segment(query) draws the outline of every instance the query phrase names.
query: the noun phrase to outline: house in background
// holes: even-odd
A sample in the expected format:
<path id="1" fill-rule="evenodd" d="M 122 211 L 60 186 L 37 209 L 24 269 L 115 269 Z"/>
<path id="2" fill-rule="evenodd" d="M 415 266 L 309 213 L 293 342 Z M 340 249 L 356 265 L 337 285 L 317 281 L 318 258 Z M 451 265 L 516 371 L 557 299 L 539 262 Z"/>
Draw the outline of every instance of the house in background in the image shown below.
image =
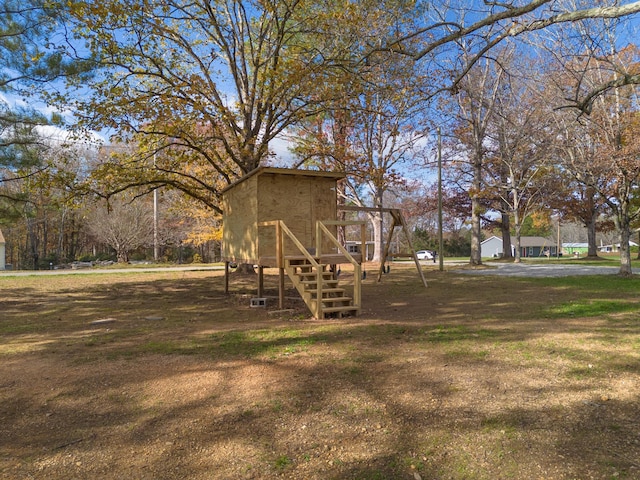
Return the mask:
<path id="1" fill-rule="evenodd" d="M 620 250 L 620 243 L 616 244 L 608 245 L 602 245 L 598 247 L 598 251 L 606 253 L 617 252 Z M 631 241 L 629 241 L 629 246 L 632 247 L 636 247 L 639 245 L 635 242 Z"/>
<path id="2" fill-rule="evenodd" d="M 562 253 L 565 255 L 578 257 L 582 255 L 588 255 L 588 243 L 574 242 L 573 243 L 569 242 L 570 243 L 562 243 Z"/>
<path id="3" fill-rule="evenodd" d="M 345 243 L 347 250 L 350 254 L 360 254 L 362 242 L 358 241 L 347 240 Z M 375 241 L 366 241 L 365 246 L 366 254 L 364 258 L 366 262 L 373 259 L 375 247 Z M 392 256 L 393 254 L 389 255 Z"/>
<path id="4" fill-rule="evenodd" d="M 5 270 L 6 266 L 5 259 L 5 240 L 3 236 L 1 229 L 0 231 L 0 270 Z"/>
<path id="5" fill-rule="evenodd" d="M 503 256 L 503 239 L 496 236 L 492 236 L 481 242 L 481 257 L 486 258 L 499 258 Z M 513 253 L 513 246 L 512 251 Z"/>
<path id="6" fill-rule="evenodd" d="M 521 251 L 521 257 L 530 257 L 557 256 L 557 246 L 554 240 L 541 237 L 533 237 L 521 237 L 520 245 Z"/>
<path id="7" fill-rule="evenodd" d="M 557 247 L 554 241 L 543 237 L 527 236 L 523 236 L 520 240 L 520 254 L 521 258 L 530 257 L 557 256 Z M 502 243 L 502 239 L 496 236 L 492 236 L 481 242 L 481 257 L 487 258 L 497 258 L 502 257 L 503 253 Z M 515 246 L 511 244 L 512 255 L 515 256 Z"/>

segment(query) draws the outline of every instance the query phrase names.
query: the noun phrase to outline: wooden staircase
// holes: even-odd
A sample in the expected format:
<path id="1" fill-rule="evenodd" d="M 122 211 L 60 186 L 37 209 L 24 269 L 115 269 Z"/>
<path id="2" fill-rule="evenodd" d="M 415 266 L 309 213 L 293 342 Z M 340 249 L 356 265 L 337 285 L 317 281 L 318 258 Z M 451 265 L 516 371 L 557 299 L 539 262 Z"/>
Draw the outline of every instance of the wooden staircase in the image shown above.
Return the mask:
<path id="1" fill-rule="evenodd" d="M 330 316 L 341 317 L 345 315 L 357 315 L 361 307 L 354 305 L 354 299 L 346 294 L 345 289 L 339 286 L 339 281 L 333 272 L 327 269 L 327 265 L 318 262 L 319 258 L 314 258 L 317 268 L 304 256 L 285 256 L 284 267 L 289 277 L 315 318 L 321 319 Z"/>

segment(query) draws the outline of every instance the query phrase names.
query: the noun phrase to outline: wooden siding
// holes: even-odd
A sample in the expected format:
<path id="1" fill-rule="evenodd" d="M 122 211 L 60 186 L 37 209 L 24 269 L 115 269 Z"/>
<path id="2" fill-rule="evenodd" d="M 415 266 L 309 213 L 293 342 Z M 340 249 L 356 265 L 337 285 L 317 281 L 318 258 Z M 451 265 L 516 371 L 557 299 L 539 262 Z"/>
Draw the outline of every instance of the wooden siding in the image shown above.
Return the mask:
<path id="1" fill-rule="evenodd" d="M 223 258 L 241 263 L 253 263 L 257 256 L 257 245 L 258 231 L 256 217 L 258 198 L 257 181 L 246 181 L 238 184 L 223 195 Z"/>
<path id="2" fill-rule="evenodd" d="M 317 220 L 336 220 L 337 214 L 336 180 L 343 175 L 324 172 L 315 172 L 284 170 L 272 168 L 267 168 L 249 175 L 223 192 L 223 260 L 259 264 L 261 257 L 275 256 L 275 227 L 258 227 L 258 223 L 281 219 L 304 246 L 312 250 L 315 246 L 315 225 Z M 299 254 L 292 242 L 286 239 L 284 248 L 285 254 Z M 330 242 L 323 242 L 323 251 L 330 248 Z M 337 227 L 329 227 L 334 234 Z"/>

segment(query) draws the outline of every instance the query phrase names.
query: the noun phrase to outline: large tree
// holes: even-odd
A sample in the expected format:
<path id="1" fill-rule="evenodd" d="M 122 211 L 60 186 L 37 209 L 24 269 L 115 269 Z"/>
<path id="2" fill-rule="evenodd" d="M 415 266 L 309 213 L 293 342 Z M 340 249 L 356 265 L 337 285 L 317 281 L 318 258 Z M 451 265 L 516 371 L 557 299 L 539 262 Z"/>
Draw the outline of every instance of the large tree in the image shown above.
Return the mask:
<path id="1" fill-rule="evenodd" d="M 91 89 L 89 97 L 77 103 L 82 126 L 95 129 L 113 129 L 117 140 L 147 145 L 138 154 L 117 162 L 122 177 L 126 175 L 132 185 L 167 185 L 182 190 L 219 212 L 218 195 L 223 187 L 267 161 L 270 154 L 269 144 L 287 128 L 314 109 L 314 101 L 307 93 L 318 77 L 319 68 L 325 63 L 315 47 L 309 47 L 308 32 L 317 9 L 299 0 L 258 1 L 227 0 L 218 2 L 169 0 L 151 0 L 141 3 L 122 0 L 110 0 L 100 3 L 79 1 L 72 3 L 71 11 L 77 20 L 77 30 L 97 59 L 98 75 L 87 85 L 78 86 Z M 207 170 L 205 175 L 193 175 L 193 165 Z"/>
<path id="2" fill-rule="evenodd" d="M 64 30 L 64 6 L 54 1 L 38 0 L 1 0 L 0 5 L 0 219 L 16 208 L 16 202 L 27 201 L 19 182 L 36 175 L 46 169 L 46 155 L 52 146 L 41 128 L 52 123 L 59 124 L 62 118 L 60 114 L 45 115 L 36 105 L 44 89 L 52 88 L 55 81 L 70 74 L 79 75 L 86 71 L 86 65 L 73 59 L 67 54 Z"/>
<path id="3" fill-rule="evenodd" d="M 307 2 L 302 0 L 268 1 L 225 0 L 220 2 L 168 0 L 150 0 L 141 3 L 113 0 L 102 2 L 69 2 L 79 35 L 87 42 L 101 70 L 94 81 L 80 85 L 84 94 L 89 87 L 91 98 L 76 105 L 86 127 L 115 130 L 124 141 L 141 134 L 152 138 L 147 155 L 121 162 L 122 175 L 132 179 L 132 184 L 169 185 L 191 194 L 215 209 L 221 184 L 227 184 L 264 162 L 270 153 L 269 145 L 278 135 L 315 109 L 318 97 L 308 93 L 324 87 L 326 67 L 356 72 L 381 50 L 396 50 L 409 55 L 433 71 L 443 69 L 443 59 L 455 58 L 462 43 L 471 53 L 459 61 L 448 62 L 447 72 L 429 84 L 428 98 L 445 89 L 455 90 L 471 67 L 503 39 L 558 23 L 575 21 L 581 18 L 630 15 L 640 10 L 640 1 L 622 6 L 587 8 L 565 7 L 555 0 L 537 0 L 521 3 L 486 2 L 472 5 L 463 1 L 421 2 L 394 2 L 421 13 L 421 21 L 408 24 L 404 18 L 392 18 L 396 27 L 384 32 L 369 32 L 361 27 L 375 24 L 375 16 L 388 15 L 389 7 L 381 8 L 379 2 Z M 151 168 L 152 152 L 178 146 L 190 152 L 190 157 Z M 191 159 L 207 166 L 220 183 L 194 177 L 181 168 Z M 347 32 L 347 41 L 336 41 L 339 32 Z M 132 176 L 126 172 L 131 166 L 136 174 Z"/>
<path id="4" fill-rule="evenodd" d="M 640 211 L 636 201 L 636 191 L 640 176 L 640 113 L 637 108 L 638 102 L 637 92 L 629 86 L 618 88 L 600 96 L 595 100 L 590 115 L 574 120 L 580 123 L 573 129 L 579 134 L 563 138 L 568 143 L 564 150 L 564 165 L 585 188 L 604 202 L 612 214 L 619 235 L 621 264 L 620 275 L 631 275 L 631 265 L 629 245 L 631 224 L 640 217 Z M 591 76 L 593 84 L 601 78 L 598 71 L 599 63 L 595 61 L 588 75 L 581 81 L 588 83 Z"/>
<path id="5" fill-rule="evenodd" d="M 576 116 L 565 111 L 556 113 L 553 117 L 556 123 L 554 130 L 556 134 L 555 153 L 554 157 L 557 161 L 559 182 L 561 186 L 552 202 L 551 207 L 558 211 L 567 220 L 580 222 L 587 230 L 588 257 L 597 257 L 597 242 L 596 235 L 599 228 L 603 226 L 602 217 L 608 212 L 605 201 L 601 194 L 608 180 L 604 176 L 605 172 L 600 170 L 602 163 L 597 161 L 599 153 L 594 142 L 590 141 L 589 129 L 585 121 L 577 121 Z"/>
<path id="6" fill-rule="evenodd" d="M 43 4 L 37 0 L 21 2 L 9 0 L 4 0 L 0 5 L 0 93 L 10 94 L 18 93 L 21 86 L 33 76 L 39 76 L 32 65 L 37 64 L 43 53 L 38 41 L 48 28 L 50 24 L 48 16 L 43 8 Z M 0 176 L 0 185 L 14 177 L 13 173 L 17 169 L 30 166 L 38 162 L 39 139 L 35 127 L 45 122 L 44 116 L 30 109 L 13 107 L 5 97 L 0 96 L 0 169 L 4 170 Z"/>
<path id="7" fill-rule="evenodd" d="M 620 19 L 640 13 L 640 1 L 633 1 L 623 4 L 618 0 L 576 2 L 572 0 L 528 0 L 520 2 L 509 1 L 505 2 L 496 1 L 472 2 L 461 0 L 441 0 L 430 3 L 422 26 L 403 37 L 390 39 L 386 48 L 406 53 L 416 59 L 442 64 L 441 59 L 455 58 L 456 62 L 448 63 L 448 80 L 440 83 L 434 90 L 434 94 L 447 90 L 455 92 L 464 78 L 474 65 L 491 54 L 492 50 L 507 39 L 521 37 L 531 33 L 546 30 L 558 25 L 571 24 L 591 19 Z M 627 72 L 623 75 L 613 74 L 587 90 L 574 90 L 572 98 L 573 105 L 588 111 L 595 97 L 609 90 L 620 86 L 640 83 L 640 72 Z M 419 49 L 405 42 L 420 35 L 428 39 Z"/>
<path id="8" fill-rule="evenodd" d="M 406 59 L 399 59 L 405 63 L 387 64 L 385 71 L 363 76 L 360 80 L 352 83 L 355 90 L 345 97 L 338 108 L 329 109 L 317 120 L 311 123 L 312 130 L 306 129 L 296 151 L 306 159 L 318 159 L 329 169 L 343 171 L 349 174 L 344 194 L 350 202 L 359 206 L 380 209 L 384 208 L 386 193 L 403 184 L 403 169 L 408 169 L 421 155 L 427 131 L 425 124 L 423 106 L 414 82 L 416 77 Z M 384 235 L 382 210 L 370 210 L 366 213 L 373 229 L 374 249 L 373 261 L 382 261 Z"/>
<path id="9" fill-rule="evenodd" d="M 558 135 L 562 142 L 562 147 L 558 149 L 564 166 L 582 186 L 592 206 L 590 230 L 594 230 L 597 213 L 595 200 L 604 203 L 611 214 L 619 236 L 621 258 L 620 275 L 631 275 L 629 244 L 630 229 L 634 221 L 640 217 L 640 211 L 635 200 L 635 193 L 640 176 L 638 105 L 638 86 L 621 79 L 629 79 L 640 72 L 640 55 L 637 46 L 626 44 L 627 37 L 618 22 L 611 20 L 593 21 L 560 30 L 552 45 L 562 45 L 564 49 L 550 48 L 550 56 L 560 68 L 560 73 L 554 74 L 558 99 L 556 105 L 565 106 L 569 97 L 589 99 L 583 105 L 586 115 L 577 116 L 573 110 L 561 109 L 557 112 Z M 607 88 L 600 88 L 609 83 Z"/>
<path id="10" fill-rule="evenodd" d="M 141 200 L 133 200 L 121 197 L 115 197 L 110 200 L 109 205 L 96 204 L 90 215 L 88 225 L 91 232 L 97 240 L 106 244 L 115 250 L 118 262 L 128 262 L 130 253 L 140 247 L 151 244 L 153 236 L 153 217 L 149 202 L 145 202 Z"/>
<path id="11" fill-rule="evenodd" d="M 592 169 L 587 167 L 584 174 L 578 177 L 593 188 L 599 188 L 599 192 L 612 212 L 615 224 L 619 234 L 620 250 L 620 274 L 627 276 L 632 274 L 629 243 L 632 223 L 640 217 L 640 209 L 636 201 L 636 191 L 640 176 L 640 113 L 636 110 L 626 111 L 621 108 L 619 95 L 609 99 L 610 105 L 606 105 L 605 97 L 600 97 L 597 102 L 605 105 L 593 107 L 599 110 L 592 113 L 590 120 L 594 122 L 593 140 L 597 142 L 599 153 L 595 168 L 604 173 L 605 182 L 590 182 L 595 176 L 591 175 Z"/>
<path id="12" fill-rule="evenodd" d="M 454 135 L 456 139 L 451 146 L 462 155 L 452 164 L 461 174 L 471 201 L 471 247 L 470 264 L 481 265 L 482 217 L 486 209 L 487 192 L 485 178 L 485 171 L 490 139 L 489 130 L 496 106 L 504 72 L 497 63 L 487 59 L 477 64 L 460 83 L 460 88 L 454 102 L 450 103 L 453 114 Z M 506 245 L 504 251 L 511 252 L 510 246 Z"/>
<path id="13" fill-rule="evenodd" d="M 293 139 L 296 154 L 302 164 L 346 172 L 348 176 L 341 193 L 348 202 L 363 207 L 370 207 L 366 214 L 373 231 L 374 248 L 373 261 L 381 262 L 384 248 L 384 218 L 382 210 L 385 206 L 385 198 L 389 192 L 403 183 L 403 170 L 410 169 L 423 149 L 427 132 L 426 105 L 423 100 L 426 80 L 415 62 L 405 56 L 386 51 L 371 52 L 364 63 L 357 65 L 357 57 L 366 55 L 369 44 L 391 35 L 395 35 L 414 24 L 417 18 L 416 3 L 391 0 L 384 3 L 384 9 L 374 2 L 362 2 L 361 10 L 353 13 L 360 21 L 352 18 L 345 30 L 335 32 L 335 44 L 342 46 L 333 51 L 350 52 L 352 68 L 325 71 L 325 84 L 312 93 L 320 101 L 323 110 L 299 126 Z"/>
<path id="14" fill-rule="evenodd" d="M 502 64 L 503 68 L 508 67 L 511 73 L 504 75 L 490 122 L 490 143 L 493 147 L 486 166 L 489 180 L 489 189 L 493 191 L 498 201 L 498 210 L 507 215 L 511 219 L 514 235 L 515 261 L 520 262 L 520 243 L 522 227 L 526 219 L 532 215 L 541 211 L 545 205 L 544 200 L 554 195 L 553 181 L 555 177 L 548 174 L 553 170 L 550 155 L 553 138 L 550 126 L 552 110 L 544 94 L 544 88 L 539 77 L 531 72 L 525 75 L 516 73 L 526 71 L 524 65 L 535 65 L 535 60 L 524 55 L 519 55 L 506 66 L 506 59 Z"/>

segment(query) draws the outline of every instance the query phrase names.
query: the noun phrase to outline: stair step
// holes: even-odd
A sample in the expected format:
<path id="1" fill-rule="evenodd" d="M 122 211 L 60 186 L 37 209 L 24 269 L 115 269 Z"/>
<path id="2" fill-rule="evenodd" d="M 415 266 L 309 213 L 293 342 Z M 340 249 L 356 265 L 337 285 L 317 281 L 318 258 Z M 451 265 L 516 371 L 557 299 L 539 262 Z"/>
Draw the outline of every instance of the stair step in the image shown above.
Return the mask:
<path id="1" fill-rule="evenodd" d="M 326 264 L 320 264 L 316 267 L 304 256 L 285 258 L 285 268 L 294 285 L 311 311 L 316 315 L 323 318 L 328 315 L 340 317 L 344 315 L 357 315 L 361 308 L 353 306 L 353 300 L 344 288 L 339 287 L 339 279 L 335 277 L 336 273 L 330 270 Z M 318 285 L 321 289 L 321 295 L 318 299 Z M 315 261 L 320 260 L 314 256 Z"/>
<path id="2" fill-rule="evenodd" d="M 314 271 L 312 272 L 298 272 L 297 275 L 302 278 L 302 277 L 306 278 L 311 277 L 316 277 L 317 273 Z M 322 278 L 333 278 L 334 275 L 333 272 L 327 271 L 323 271 L 325 272 L 321 272 Z"/>
<path id="3" fill-rule="evenodd" d="M 307 263 L 305 264 L 297 264 L 289 265 L 290 267 L 307 271 L 311 270 L 311 269 L 315 268 L 315 266 L 311 264 Z M 318 262 L 318 266 L 324 269 L 328 266 L 327 264 L 319 263 Z"/>
<path id="4" fill-rule="evenodd" d="M 285 261 L 287 265 L 294 266 L 311 266 L 311 264 L 306 257 L 297 257 L 293 258 L 285 258 Z M 318 259 L 319 258 L 315 257 L 314 258 L 314 259 L 317 263 Z"/>
<path id="5" fill-rule="evenodd" d="M 330 303 L 347 302 L 351 302 L 353 298 L 349 297 L 341 296 L 343 297 L 324 297 L 320 300 L 325 304 Z"/>
<path id="6" fill-rule="evenodd" d="M 343 295 L 346 289 L 338 287 L 331 288 L 327 287 L 322 289 L 323 296 L 325 294 L 329 294 L 333 293 Z M 311 290 L 306 290 L 305 293 L 313 294 L 317 294 L 317 289 L 309 289 Z"/>
<path id="7" fill-rule="evenodd" d="M 327 307 L 322 309 L 322 312 L 326 314 L 327 313 L 350 312 L 356 312 L 360 309 L 352 305 L 350 306 L 339 306 Z"/>
<path id="8" fill-rule="evenodd" d="M 334 279 L 324 279 L 323 284 L 323 291 L 325 285 L 329 288 L 333 288 L 338 284 L 338 280 Z M 304 280 L 300 282 L 300 283 L 306 287 L 308 287 L 312 285 L 317 285 L 317 280 Z"/>

